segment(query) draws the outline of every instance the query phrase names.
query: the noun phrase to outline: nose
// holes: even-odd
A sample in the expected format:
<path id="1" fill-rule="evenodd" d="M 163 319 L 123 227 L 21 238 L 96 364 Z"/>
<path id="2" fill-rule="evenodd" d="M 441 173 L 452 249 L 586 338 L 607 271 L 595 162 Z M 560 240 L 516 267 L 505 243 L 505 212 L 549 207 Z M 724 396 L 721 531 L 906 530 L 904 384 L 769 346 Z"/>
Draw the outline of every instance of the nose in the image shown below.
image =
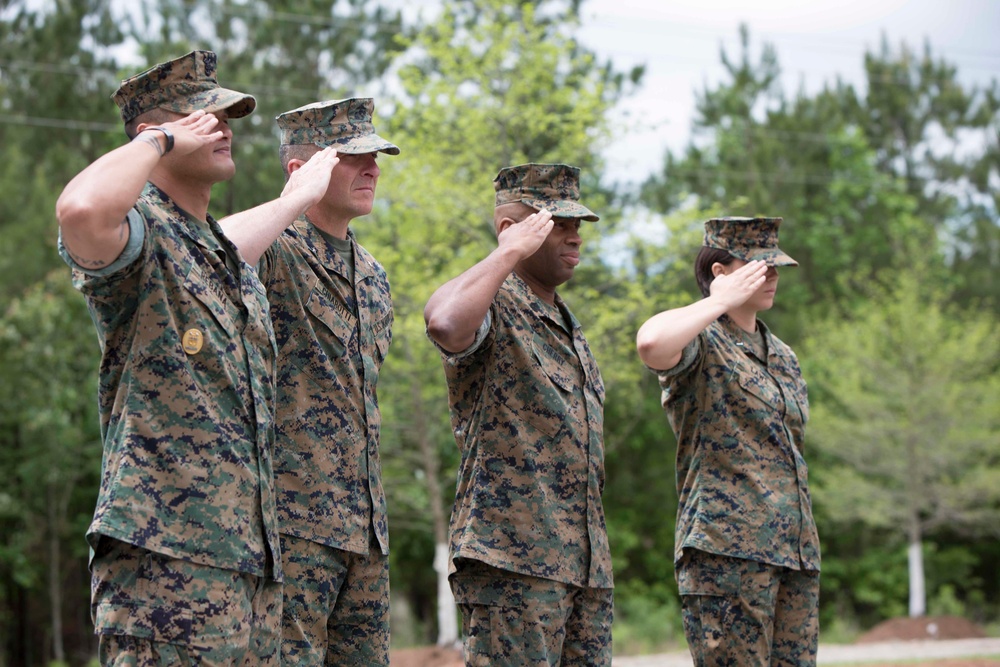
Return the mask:
<path id="1" fill-rule="evenodd" d="M 370 153 L 365 156 L 364 169 L 364 173 L 377 178 L 380 174 L 380 170 L 376 158 L 376 153 Z"/>
<path id="2" fill-rule="evenodd" d="M 772 280 L 777 278 L 778 272 L 777 268 L 773 266 L 769 266 L 766 273 L 766 280 Z"/>

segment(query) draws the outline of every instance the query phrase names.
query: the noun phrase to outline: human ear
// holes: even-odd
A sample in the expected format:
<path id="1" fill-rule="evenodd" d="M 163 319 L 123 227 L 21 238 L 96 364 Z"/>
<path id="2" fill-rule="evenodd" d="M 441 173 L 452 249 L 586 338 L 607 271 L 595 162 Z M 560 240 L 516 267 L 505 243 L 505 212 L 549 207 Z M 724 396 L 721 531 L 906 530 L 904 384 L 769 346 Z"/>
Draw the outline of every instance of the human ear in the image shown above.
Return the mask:
<path id="1" fill-rule="evenodd" d="M 505 216 L 497 223 L 496 228 L 498 235 L 504 231 L 511 226 L 518 223 L 519 221 L 513 219 Z"/>
<path id="2" fill-rule="evenodd" d="M 711 270 L 714 277 L 717 277 L 721 275 L 726 274 L 726 268 L 722 263 L 716 262 L 711 265 Z"/>

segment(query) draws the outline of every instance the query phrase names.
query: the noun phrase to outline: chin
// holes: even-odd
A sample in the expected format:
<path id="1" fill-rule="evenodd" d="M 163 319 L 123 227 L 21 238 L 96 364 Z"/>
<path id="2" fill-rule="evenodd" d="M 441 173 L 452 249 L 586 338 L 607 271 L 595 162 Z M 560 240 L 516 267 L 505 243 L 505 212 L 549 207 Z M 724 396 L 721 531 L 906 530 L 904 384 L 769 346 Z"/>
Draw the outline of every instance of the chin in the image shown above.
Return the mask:
<path id="1" fill-rule="evenodd" d="M 214 171 L 214 182 L 220 182 L 227 181 L 233 178 L 236 172 L 236 167 L 234 163 L 230 163 L 228 166 L 220 167 Z"/>

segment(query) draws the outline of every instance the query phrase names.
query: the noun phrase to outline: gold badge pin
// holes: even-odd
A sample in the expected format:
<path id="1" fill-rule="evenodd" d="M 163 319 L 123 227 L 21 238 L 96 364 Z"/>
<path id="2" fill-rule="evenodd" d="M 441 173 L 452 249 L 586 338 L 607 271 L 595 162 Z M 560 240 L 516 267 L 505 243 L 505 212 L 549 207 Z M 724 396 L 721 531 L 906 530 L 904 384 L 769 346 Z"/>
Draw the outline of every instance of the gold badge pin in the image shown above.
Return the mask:
<path id="1" fill-rule="evenodd" d="M 197 353 L 202 349 L 204 339 L 203 333 L 198 329 L 192 328 L 185 332 L 182 339 L 182 346 L 184 350 L 189 356 Z"/>

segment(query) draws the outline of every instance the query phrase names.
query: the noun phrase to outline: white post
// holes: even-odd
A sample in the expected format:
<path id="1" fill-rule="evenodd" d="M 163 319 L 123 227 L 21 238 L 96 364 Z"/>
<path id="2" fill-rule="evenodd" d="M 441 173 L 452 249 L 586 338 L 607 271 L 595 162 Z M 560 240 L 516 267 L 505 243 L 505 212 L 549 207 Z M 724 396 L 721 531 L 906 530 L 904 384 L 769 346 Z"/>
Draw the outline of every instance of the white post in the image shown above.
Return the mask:
<path id="1" fill-rule="evenodd" d="M 911 541 L 908 550 L 909 594 L 909 617 L 914 618 L 924 616 L 926 612 L 926 605 L 925 582 L 922 555 L 922 545 L 920 540 Z"/>
<path id="2" fill-rule="evenodd" d="M 437 644 L 441 646 L 453 646 L 458 644 L 457 606 L 448 581 L 448 544 L 438 543 L 435 547 L 434 568 L 437 573 L 438 588 L 437 603 L 439 634 Z"/>

